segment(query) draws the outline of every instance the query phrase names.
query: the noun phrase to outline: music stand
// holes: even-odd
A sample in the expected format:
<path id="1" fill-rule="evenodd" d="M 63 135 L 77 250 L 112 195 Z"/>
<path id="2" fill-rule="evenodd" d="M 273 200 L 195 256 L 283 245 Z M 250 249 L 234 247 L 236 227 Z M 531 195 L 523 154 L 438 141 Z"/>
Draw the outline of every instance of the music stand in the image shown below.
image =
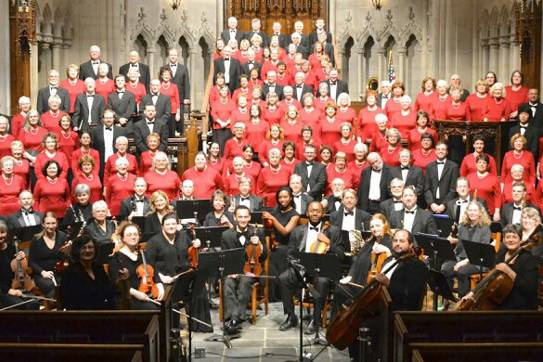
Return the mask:
<path id="1" fill-rule="evenodd" d="M 226 226 L 210 226 L 206 227 L 194 227 L 196 238 L 198 239 L 209 249 L 216 250 L 214 249 L 220 248 L 221 238 L 224 231 L 230 229 Z"/>
<path id="2" fill-rule="evenodd" d="M 110 242 L 102 244 L 97 244 L 96 258 L 96 262 L 99 264 L 109 264 L 109 258 L 112 253 L 116 243 Z"/>
<path id="3" fill-rule="evenodd" d="M 210 276 L 214 276 L 218 277 L 221 284 L 221 296 L 224 302 L 224 288 L 225 276 L 233 274 L 240 274 L 242 273 L 245 248 L 238 248 L 221 251 L 212 251 L 199 254 L 199 270 L 207 275 L 207 279 Z M 226 319 L 223 314 L 222 326 L 223 330 L 222 335 L 215 334 L 205 339 L 205 341 L 216 341 L 224 343 L 227 348 L 232 348 L 230 341 L 240 337 L 240 334 L 227 335 L 225 334 L 226 326 Z"/>
<path id="4" fill-rule="evenodd" d="M 435 296 L 441 295 L 443 299 L 452 300 L 450 301 L 456 302 L 458 298 L 454 297 L 454 296 L 450 286 L 442 272 L 433 269 L 429 269 L 430 274 L 428 283 Z M 437 312 L 437 305 L 438 304 L 434 303 L 433 308 Z"/>
<path id="5" fill-rule="evenodd" d="M 198 223 L 202 224 L 207 214 L 212 211 L 212 205 L 211 200 L 207 199 L 202 199 L 198 200 L 176 200 L 176 211 L 178 219 L 195 219 Z"/>
<path id="6" fill-rule="evenodd" d="M 483 269 L 485 268 L 492 269 L 495 265 L 495 251 L 494 247 L 490 244 L 481 243 L 462 239 L 461 241 L 467 256 L 470 264 L 475 265 L 479 267 L 479 274 L 482 280 Z"/>
<path id="7" fill-rule="evenodd" d="M 433 214 L 433 217 L 436 223 L 438 228 L 439 234 L 442 237 L 448 237 L 451 233 L 452 227 L 455 222 L 455 221 L 445 214 Z"/>
<path id="8" fill-rule="evenodd" d="M 190 299 L 192 296 L 194 283 L 190 283 L 194 280 L 194 273 L 190 273 L 180 275 L 175 279 L 172 298 L 176 303 L 180 307 L 181 302 L 185 307 L 185 313 L 187 317 L 188 321 L 188 361 L 191 362 L 192 360 L 192 322 L 193 322 L 190 303 Z M 185 296 L 188 302 L 184 302 Z"/>
<path id="9" fill-rule="evenodd" d="M 33 240 L 35 235 L 42 231 L 42 226 L 43 225 L 39 224 L 38 225 L 19 227 L 14 229 L 13 234 L 13 236 L 17 237 L 19 241 L 23 241 L 24 242 Z"/>
<path id="10" fill-rule="evenodd" d="M 255 211 L 251 212 L 251 219 L 250 223 L 253 224 L 261 225 L 263 224 L 263 220 L 262 216 L 263 212 L 270 212 L 270 214 L 273 210 L 273 208 L 263 207 L 257 211 Z"/>

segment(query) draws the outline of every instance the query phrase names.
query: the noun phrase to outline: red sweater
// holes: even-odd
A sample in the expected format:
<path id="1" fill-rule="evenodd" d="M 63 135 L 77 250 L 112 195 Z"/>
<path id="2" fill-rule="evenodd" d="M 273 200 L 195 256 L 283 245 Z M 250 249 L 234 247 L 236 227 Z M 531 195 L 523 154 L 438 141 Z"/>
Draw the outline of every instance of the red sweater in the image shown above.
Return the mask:
<path id="1" fill-rule="evenodd" d="M 72 84 L 67 78 L 59 83 L 59 87 L 65 89 L 68 93 L 70 99 L 70 103 L 69 112 L 72 113 L 75 111 L 75 102 L 78 95 L 86 91 L 86 86 L 83 80 L 77 79 L 75 84 Z"/>
<path id="2" fill-rule="evenodd" d="M 258 155 L 259 161 L 263 164 L 268 162 L 268 153 L 270 149 L 275 148 L 279 149 L 281 151 L 281 155 L 283 158 L 283 154 L 282 147 L 284 142 L 282 141 L 277 141 L 279 142 L 274 144 L 271 140 L 264 140 L 261 144 L 259 149 L 258 150 Z"/>
<path id="3" fill-rule="evenodd" d="M 36 127 L 38 128 L 34 130 L 30 129 L 27 131 L 23 129 L 21 131 L 19 134 L 19 140 L 23 143 L 25 151 L 29 152 L 30 151 L 36 151 L 38 152 L 42 150 L 41 141 L 42 143 L 43 137 L 49 132 L 45 128 L 41 127 Z"/>
<path id="4" fill-rule="evenodd" d="M 9 182 L 6 181 L 2 175 L 0 175 L 0 216 L 6 217 L 16 212 L 20 209 L 19 201 L 18 197 L 20 192 L 26 188 L 26 180 L 15 174 L 11 176 Z"/>
<path id="5" fill-rule="evenodd" d="M 352 139 L 347 143 L 343 143 L 341 138 L 340 140 L 334 143 L 333 148 L 336 154 L 338 152 L 343 152 L 346 154 L 347 158 L 347 162 L 353 161 L 354 159 L 354 148 L 357 143 L 357 140 L 353 139 Z"/>
<path id="6" fill-rule="evenodd" d="M 280 167 L 278 171 L 273 171 L 268 167 L 262 169 L 259 176 L 257 181 L 256 194 L 266 200 L 267 200 L 266 206 L 271 207 L 276 207 L 276 200 L 275 195 L 278 189 L 289 184 L 289 179 L 291 174 L 288 168 Z"/>
<path id="7" fill-rule="evenodd" d="M 449 120 L 462 121 L 466 120 L 469 121 L 471 115 L 465 102 L 460 102 L 459 104 L 455 105 L 451 102 L 446 106 L 446 119 Z"/>
<path id="8" fill-rule="evenodd" d="M 79 184 L 84 184 L 89 186 L 91 192 L 90 195 L 89 203 L 93 203 L 99 200 L 103 199 L 102 194 L 102 183 L 98 175 L 93 173 L 90 178 L 79 172 L 73 179 L 72 184 L 72 190 L 75 190 L 75 187 Z M 72 200 L 75 201 L 75 195 L 73 195 Z M 111 204 L 108 204 L 111 209 Z"/>
<path id="9" fill-rule="evenodd" d="M 177 85 L 170 82 L 170 85 L 166 88 L 164 87 L 164 83 L 161 83 L 160 91 L 159 92 L 164 95 L 170 97 L 171 107 L 171 113 L 173 114 L 177 113 L 177 111 L 180 105 L 179 91 L 178 90 Z"/>
<path id="10" fill-rule="evenodd" d="M 460 168 L 460 174 L 465 177 L 471 174 L 476 173 L 477 169 L 476 168 L 476 157 L 473 153 L 469 153 L 471 154 L 466 155 L 462 161 Z M 497 169 L 495 160 L 493 156 L 487 153 L 485 153 L 489 158 L 489 164 L 488 169 L 489 173 L 497 176 Z"/>
<path id="11" fill-rule="evenodd" d="M 82 156 L 87 155 L 93 158 L 94 162 L 94 169 L 95 173 L 99 173 L 101 162 L 101 158 L 98 151 L 92 148 L 87 152 L 83 153 L 80 147 L 73 152 L 71 159 L 71 168 L 74 175 L 80 173 L 79 166 L 79 162 Z"/>
<path id="12" fill-rule="evenodd" d="M 482 121 L 486 103 L 489 96 L 485 94 L 485 97 L 481 98 L 474 93 L 468 96 L 465 103 L 468 111 L 470 115 L 470 120 L 475 121 Z"/>
<path id="13" fill-rule="evenodd" d="M 285 141 L 291 141 L 295 143 L 295 144 L 301 141 L 301 131 L 303 127 L 303 126 L 302 122 L 298 120 L 295 124 L 291 124 L 288 122 L 284 121 L 280 124 L 283 129 L 283 133 Z"/>
<path id="14" fill-rule="evenodd" d="M 23 127 L 25 122 L 25 118 L 20 112 L 12 117 L 11 122 L 10 130 L 13 136 L 18 139 L 19 137 L 19 133 L 22 132 Z"/>
<path id="15" fill-rule="evenodd" d="M 398 129 L 400 132 L 402 139 L 407 139 L 410 131 L 416 127 L 416 122 L 417 114 L 411 109 L 408 114 L 404 115 L 401 111 L 396 113 L 391 120 L 391 127 Z"/>
<path id="16" fill-rule="evenodd" d="M 288 99 L 284 99 L 279 102 L 279 107 L 285 114 L 288 112 L 288 108 L 291 106 L 295 106 L 298 111 L 300 111 L 302 108 L 300 103 L 297 99 L 293 98 L 289 101 L 286 100 Z"/>
<path id="17" fill-rule="evenodd" d="M 319 123 L 322 115 L 322 113 L 319 109 L 315 108 L 310 112 L 309 112 L 304 108 L 302 108 L 300 112 L 300 118 L 301 122 L 305 125 L 311 126 L 313 129 L 313 133 L 315 136 L 315 129 L 318 128 Z"/>
<path id="18" fill-rule="evenodd" d="M 11 144 L 15 139 L 14 135 L 9 134 L 7 134 L 3 136 L 0 136 L 0 158 L 5 157 L 3 156 L 11 155 Z"/>
<path id="19" fill-rule="evenodd" d="M 241 177 L 249 177 L 251 180 L 251 194 L 253 194 L 255 190 L 256 185 L 254 180 L 250 175 L 244 174 L 243 176 L 239 177 L 238 176 L 234 174 L 230 174 L 229 176 L 224 177 L 224 190 L 226 194 L 232 196 L 239 195 L 240 191 L 239 190 L 239 184 Z"/>
<path id="20" fill-rule="evenodd" d="M 409 148 L 412 152 L 420 148 L 421 146 L 420 141 L 421 143 L 421 134 L 416 127 L 409 132 L 408 137 Z M 437 132 L 433 129 L 429 127 L 428 126 L 424 132 L 425 133 L 429 133 L 432 137 L 434 140 L 434 145 L 438 140 L 438 136 Z"/>
<path id="21" fill-rule="evenodd" d="M 425 174 L 426 168 L 428 164 L 436 160 L 436 157 L 434 149 L 431 149 L 429 153 L 425 155 L 422 151 L 422 148 L 420 148 L 414 151 L 413 151 L 412 155 L 413 163 L 412 161 L 413 166 L 418 167 L 422 169 L 423 174 Z"/>
<path id="22" fill-rule="evenodd" d="M 122 200 L 131 196 L 134 192 L 134 185 L 136 178 L 135 174 L 128 173 L 123 180 L 118 174 L 114 174 L 110 176 L 107 180 L 106 187 L 106 193 L 105 197 L 110 209 L 111 215 L 115 216 L 119 215 L 120 211 L 120 207 Z"/>
<path id="23" fill-rule="evenodd" d="M 156 151 L 155 151 L 148 150 L 141 153 L 140 158 L 139 170 L 138 175 L 143 176 L 151 169 L 153 161 L 153 159 L 156 153 Z"/>
<path id="24" fill-rule="evenodd" d="M 211 199 L 213 192 L 218 189 L 222 189 L 222 178 L 218 172 L 214 169 L 210 167 L 206 167 L 205 169 L 201 171 L 196 169 L 195 167 L 191 167 L 184 172 L 182 178 L 184 180 L 189 179 L 194 182 L 194 197 L 198 199 Z"/>
<path id="25" fill-rule="evenodd" d="M 46 178 L 42 178 L 37 180 L 34 190 L 34 197 L 37 210 L 43 213 L 50 211 L 54 212 L 57 218 L 62 218 L 70 204 L 70 188 L 65 178 L 58 178 L 53 182 Z"/>
<path id="26" fill-rule="evenodd" d="M 134 87 L 129 81 L 126 85 L 126 90 L 131 93 L 135 96 L 135 101 L 138 108 L 141 101 L 141 100 L 147 93 L 147 92 L 143 83 L 137 83 Z M 144 111 L 142 110 L 140 109 L 140 111 Z"/>
<path id="27" fill-rule="evenodd" d="M 512 86 L 505 86 L 506 97 L 509 102 L 511 112 L 517 111 L 519 106 L 524 103 L 528 103 L 528 94 L 529 88 L 521 86 L 517 91 L 513 91 Z"/>
<path id="28" fill-rule="evenodd" d="M 485 201 L 488 207 L 491 218 L 494 213 L 496 209 L 501 208 L 501 190 L 499 182 L 497 177 L 489 173 L 485 176 L 481 178 L 475 173 L 467 176 L 470 185 L 470 189 L 472 193 L 477 191 L 477 197 Z"/>
<path id="29" fill-rule="evenodd" d="M 347 122 L 351 124 L 354 124 L 356 117 L 356 112 L 350 107 L 344 111 L 339 108 L 337 109 L 336 118 L 336 119 L 342 123 Z"/>
<path id="30" fill-rule="evenodd" d="M 487 119 L 491 122 L 498 122 L 503 119 L 508 120 L 511 112 L 511 108 L 508 100 L 503 98 L 498 101 L 493 97 L 488 97 L 485 103 L 483 114 L 483 119 Z"/>
<path id="31" fill-rule="evenodd" d="M 213 129 L 220 129 L 223 127 L 216 120 L 220 120 L 223 122 L 230 120 L 230 124 L 225 128 L 229 128 L 233 125 L 232 114 L 236 108 L 235 104 L 231 101 L 227 101 L 226 104 L 219 100 L 211 104 L 211 116 L 213 120 Z"/>
<path id="32" fill-rule="evenodd" d="M 179 177 L 176 172 L 169 170 L 163 175 L 159 174 L 152 170 L 147 172 L 144 177 L 148 185 L 147 192 L 147 196 L 151 196 L 154 191 L 160 190 L 166 193 L 170 201 L 171 201 L 177 198 L 179 194 L 179 188 L 181 184 Z M 203 179 L 194 180 L 194 187 L 196 192 L 198 184 L 206 182 L 206 180 L 202 178 Z"/>
<path id="33" fill-rule="evenodd" d="M 273 124 L 280 124 L 284 117 L 284 113 L 280 108 L 276 107 L 276 108 L 271 110 L 267 108 L 263 109 L 262 111 L 261 118 L 268 122 L 268 124 L 272 125 Z"/>
<path id="34" fill-rule="evenodd" d="M 59 177 L 65 179 L 67 178 L 68 172 L 70 165 L 66 156 L 63 152 L 59 151 L 55 152 L 53 157 L 48 156 L 44 150 L 37 155 L 34 168 L 35 168 L 36 174 L 37 179 L 41 179 L 46 177 L 42 173 L 42 169 L 49 160 L 57 161 L 60 166 L 62 171 Z"/>
<path id="35" fill-rule="evenodd" d="M 256 152 L 258 150 L 262 140 L 264 140 L 269 129 L 269 125 L 265 120 L 260 119 L 259 123 L 255 124 L 250 121 L 246 123 L 246 131 L 245 129 L 246 139 L 247 143 L 251 145 Z"/>
<path id="36" fill-rule="evenodd" d="M 502 182 L 509 182 L 512 178 L 510 172 L 511 169 L 514 164 L 519 164 L 523 166 L 524 170 L 524 179 L 527 184 L 535 185 L 536 177 L 535 162 L 532 153 L 528 151 L 524 150 L 518 159 L 515 155 L 513 150 L 506 152 L 503 158 L 501 172 L 501 176 Z"/>
<path id="37" fill-rule="evenodd" d="M 59 142 L 59 150 L 65 154 L 67 158 L 70 163 L 71 168 L 71 164 L 72 158 L 76 150 L 80 147 L 78 135 L 76 132 L 69 130 L 67 134 L 61 131 L 57 135 Z"/>
<path id="38" fill-rule="evenodd" d="M 321 134 L 320 140 L 323 145 L 333 146 L 336 142 L 340 140 L 341 136 L 341 123 L 343 123 L 336 118 L 332 121 L 334 122 L 329 122 L 325 116 L 320 120 Z"/>
<path id="39" fill-rule="evenodd" d="M 104 83 L 97 79 L 96 81 L 96 85 L 95 92 L 103 97 L 104 99 L 105 105 L 107 109 L 108 95 L 114 92 L 115 92 L 115 84 L 113 80 L 109 79 Z"/>
<path id="40" fill-rule="evenodd" d="M 42 125 L 45 128 L 50 132 L 57 134 L 61 131 L 60 127 L 59 122 L 61 118 L 65 113 L 61 111 L 60 111 L 55 114 L 54 115 L 51 111 L 47 111 L 41 115 L 41 119 Z"/>
<path id="41" fill-rule="evenodd" d="M 232 160 L 234 157 L 243 155 L 243 151 L 242 148 L 247 142 L 243 139 L 239 142 L 235 137 L 231 137 L 233 138 L 228 139 L 225 144 L 224 155 L 224 159 L 228 160 Z"/>
<path id="42" fill-rule="evenodd" d="M 431 116 L 432 110 L 432 104 L 437 96 L 437 94 L 435 91 L 427 95 L 423 92 L 419 92 L 416 98 L 415 103 L 415 110 L 417 113 L 420 109 L 421 110 L 425 111 L 430 116 Z"/>
<path id="43" fill-rule="evenodd" d="M 232 127 L 236 122 L 240 122 L 247 123 L 250 119 L 250 117 L 249 110 L 247 109 L 242 110 L 237 107 L 231 112 L 230 118 L 232 123 Z"/>
<path id="44" fill-rule="evenodd" d="M 432 119 L 441 120 L 447 120 L 447 108 L 448 106 L 451 102 L 451 97 L 449 96 L 443 100 L 436 94 L 436 97 L 432 99 L 431 104 L 431 110 L 432 108 L 431 117 Z"/>
<path id="45" fill-rule="evenodd" d="M 366 139 L 370 138 L 377 129 L 377 126 L 375 122 L 375 116 L 380 113 L 384 113 L 382 109 L 378 107 L 375 110 L 371 111 L 366 106 L 360 110 L 358 118 L 358 123 L 355 127 L 357 136 L 361 137 L 363 143 Z"/>
<path id="46" fill-rule="evenodd" d="M 392 167 L 400 166 L 399 156 L 402 149 L 401 145 L 399 143 L 394 149 L 392 152 L 389 150 L 388 146 L 381 148 L 380 153 L 381 156 L 384 164 L 389 166 Z"/>
<path id="47" fill-rule="evenodd" d="M 109 180 L 110 175 L 116 174 L 116 169 L 115 164 L 118 158 L 120 158 L 119 154 L 116 152 L 109 157 L 106 162 L 104 169 L 104 180 Z M 124 156 L 128 161 L 129 165 L 128 166 L 128 172 L 134 174 L 138 174 L 138 163 L 135 156 L 127 152 Z"/>
<path id="48" fill-rule="evenodd" d="M 30 168 L 29 162 L 25 159 L 22 159 L 18 161 L 16 159 L 14 166 L 13 173 L 16 175 L 20 176 L 25 182 L 28 186 L 28 176 Z"/>
<path id="49" fill-rule="evenodd" d="M 325 194 L 328 195 L 332 194 L 332 183 L 334 179 L 339 178 L 343 180 L 345 185 L 345 189 L 354 188 L 356 183 L 355 176 L 353 172 L 346 167 L 342 172 L 337 171 L 335 166 L 332 164 L 326 168 L 327 180 L 327 184 Z"/>
<path id="50" fill-rule="evenodd" d="M 401 111 L 401 105 L 399 99 L 400 98 L 391 98 L 386 103 L 384 110 L 389 120 L 393 118 L 393 117 L 396 113 Z"/>

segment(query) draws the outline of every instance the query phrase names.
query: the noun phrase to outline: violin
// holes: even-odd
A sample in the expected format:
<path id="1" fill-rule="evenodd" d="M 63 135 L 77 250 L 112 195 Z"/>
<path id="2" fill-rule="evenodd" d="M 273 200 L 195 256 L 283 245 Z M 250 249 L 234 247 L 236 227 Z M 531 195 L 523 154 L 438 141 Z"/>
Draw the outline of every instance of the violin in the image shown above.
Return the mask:
<path id="1" fill-rule="evenodd" d="M 388 256 L 386 252 L 376 253 L 372 251 L 370 257 L 371 265 L 367 278 L 367 284 L 368 284 L 374 279 L 375 275 L 380 274 L 384 263 Z M 375 243 L 380 243 L 380 242 L 382 238 L 380 237 L 376 237 L 375 239 Z"/>
<path id="2" fill-rule="evenodd" d="M 198 267 L 198 259 L 200 248 L 197 248 L 192 245 L 187 249 L 187 257 L 190 264 L 193 269 L 197 269 Z M 192 224 L 188 224 L 188 230 L 191 240 L 194 240 L 196 236 L 195 227 L 197 225 L 190 223 Z"/>
<path id="3" fill-rule="evenodd" d="M 154 269 L 151 265 L 147 264 L 144 252 L 140 249 L 140 253 L 142 257 L 142 263 L 136 269 L 136 273 L 140 280 L 140 283 L 138 287 L 139 291 L 147 294 L 152 296 L 152 298 L 157 299 L 159 295 L 159 291 L 158 287 L 154 281 Z"/>
<path id="4" fill-rule="evenodd" d="M 245 260 L 246 260 L 243 268 L 244 273 L 248 274 L 249 273 L 258 276 L 262 273 L 262 266 L 260 262 L 260 258 L 263 252 L 261 243 L 255 244 L 249 241 L 249 245 L 247 246 L 245 251 L 246 255 Z M 253 229 L 253 236 L 256 236 L 256 229 Z"/>
<path id="5" fill-rule="evenodd" d="M 328 238 L 324 235 L 324 232 L 328 230 L 331 226 L 331 222 L 329 221 L 325 221 L 323 225 L 322 231 L 319 234 L 315 243 L 312 244 L 310 249 L 311 253 L 321 254 L 325 254 L 329 251 L 330 247 L 330 242 Z"/>
<path id="6" fill-rule="evenodd" d="M 30 276 L 31 271 L 28 265 L 28 261 L 26 255 L 22 258 L 20 258 L 19 253 L 18 243 L 15 239 L 14 243 L 16 251 L 16 257 L 11 261 L 10 266 L 14 274 L 14 279 L 13 277 L 11 288 L 28 292 L 33 292 L 36 288 L 34 281 Z"/>

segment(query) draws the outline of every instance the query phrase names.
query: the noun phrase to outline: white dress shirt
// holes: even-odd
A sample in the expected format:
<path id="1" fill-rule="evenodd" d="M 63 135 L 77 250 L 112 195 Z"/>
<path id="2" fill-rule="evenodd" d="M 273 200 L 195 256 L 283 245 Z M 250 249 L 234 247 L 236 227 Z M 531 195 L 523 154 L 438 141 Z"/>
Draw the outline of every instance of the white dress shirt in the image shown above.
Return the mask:
<path id="1" fill-rule="evenodd" d="M 88 117 L 87 121 L 90 126 L 92 122 L 92 112 L 91 112 L 94 100 L 94 99 L 96 95 L 94 93 L 91 97 L 87 94 L 86 98 L 88 107 Z"/>
<path id="2" fill-rule="evenodd" d="M 104 147 L 105 145 L 104 152 L 104 158 L 107 162 L 107 160 L 110 156 L 114 154 L 113 137 L 113 128 L 114 126 L 111 127 L 111 130 L 106 129 L 106 126 L 102 126 L 104 127 Z"/>
<path id="3" fill-rule="evenodd" d="M 344 209 L 342 212 L 343 212 L 343 218 L 341 230 L 351 231 L 355 229 L 355 217 L 354 210 L 351 210 L 352 214 L 348 214 L 349 211 Z"/>
<path id="4" fill-rule="evenodd" d="M 177 69 L 177 64 L 170 64 L 170 69 L 172 72 L 173 77 L 175 77 L 175 76 Z"/>
<path id="5" fill-rule="evenodd" d="M 522 210 L 522 206 L 516 205 L 514 202 L 513 205 L 513 210 L 511 222 L 513 224 L 520 224 Z"/>
<path id="6" fill-rule="evenodd" d="M 382 174 L 382 170 L 378 172 L 372 170 L 370 174 L 369 198 L 369 200 L 380 200 L 381 198 L 380 187 L 380 183 Z"/>
<path id="7" fill-rule="evenodd" d="M 239 202 L 238 206 L 241 205 L 245 206 L 250 209 L 250 199 L 251 198 L 247 197 L 246 198 L 240 195 Z"/>
<path id="8" fill-rule="evenodd" d="M 310 178 L 313 166 L 313 163 L 309 164 L 310 163 L 306 163 L 307 169 L 307 175 L 308 179 Z M 309 181 L 307 185 L 307 190 L 305 191 L 310 192 L 310 188 Z"/>
<path id="9" fill-rule="evenodd" d="M 34 212 L 32 213 L 27 213 L 26 210 L 22 210 L 22 214 L 24 222 L 25 222 L 26 226 L 34 226 L 38 224 Z"/>
<path id="10" fill-rule="evenodd" d="M 95 75 L 99 74 L 98 73 L 98 69 L 100 62 L 101 61 L 91 61 L 92 63 L 92 67 Z"/>
<path id="11" fill-rule="evenodd" d="M 224 64 L 225 72 L 224 70 L 225 83 L 228 84 L 230 83 L 230 73 L 229 75 L 230 65 L 231 59 L 229 58 L 224 60 Z"/>
<path id="12" fill-rule="evenodd" d="M 307 229 L 305 251 L 307 253 L 311 252 L 311 248 L 314 242 L 315 243 L 316 242 L 322 226 L 322 222 L 315 227 L 309 223 L 308 222 Z"/>
<path id="13" fill-rule="evenodd" d="M 134 200 L 134 201 L 136 208 L 135 212 L 135 216 L 144 216 L 144 198 L 138 199 L 136 196 Z"/>
<path id="14" fill-rule="evenodd" d="M 334 100 L 338 99 L 337 98 L 337 80 L 335 84 L 330 83 L 330 97 Z"/>
<path id="15" fill-rule="evenodd" d="M 390 265 L 396 261 L 397 260 L 393 257 L 390 257 L 384 264 L 383 262 L 382 270 L 385 271 L 388 267 Z M 393 268 L 386 273 L 385 276 L 390 280 L 392 276 L 399 264 L 396 264 Z"/>
<path id="16" fill-rule="evenodd" d="M 412 210 L 409 210 L 405 209 L 404 212 L 403 224 L 403 228 L 411 232 L 413 225 L 417 209 L 415 206 Z"/>
<path id="17" fill-rule="evenodd" d="M 469 197 L 464 200 L 460 199 L 459 198 L 456 202 L 457 207 L 460 206 L 460 208 L 459 215 L 457 215 L 457 219 L 460 220 L 462 220 L 464 216 L 465 212 L 470 201 L 470 199 Z"/>
<path id="18" fill-rule="evenodd" d="M 293 201 L 295 205 L 295 209 L 297 213 L 301 215 L 302 213 L 302 205 L 301 194 L 297 195 L 293 195 Z"/>
<path id="19" fill-rule="evenodd" d="M 440 181 L 444 169 L 445 163 L 446 160 L 441 161 L 437 160 L 438 164 L 437 162 L 438 181 Z M 439 187 L 437 187 L 435 196 L 438 200 L 440 197 L 440 192 Z M 443 163 L 439 163 L 439 162 L 443 162 Z"/>

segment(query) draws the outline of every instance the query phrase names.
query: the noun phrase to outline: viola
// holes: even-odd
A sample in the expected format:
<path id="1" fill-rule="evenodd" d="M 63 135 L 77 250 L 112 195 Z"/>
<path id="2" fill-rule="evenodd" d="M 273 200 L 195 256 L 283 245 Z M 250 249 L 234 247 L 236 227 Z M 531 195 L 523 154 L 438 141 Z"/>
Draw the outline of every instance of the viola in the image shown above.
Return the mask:
<path id="1" fill-rule="evenodd" d="M 187 250 L 187 257 L 190 264 L 193 269 L 197 269 L 199 264 L 198 260 L 200 248 L 197 248 L 191 245 Z M 195 224 L 189 224 L 188 227 L 189 237 L 190 235 L 191 240 L 194 240 L 196 236 L 195 228 Z"/>
<path id="2" fill-rule="evenodd" d="M 263 252 L 262 247 L 260 243 L 254 244 L 249 241 L 249 245 L 246 247 L 246 251 L 245 262 L 243 269 L 244 273 L 250 273 L 258 277 L 262 272 L 262 266 L 260 262 L 260 258 Z M 253 236 L 256 236 L 256 228 L 253 233 Z"/>
<path id="3" fill-rule="evenodd" d="M 36 288 L 34 281 L 31 277 L 30 274 L 31 271 L 28 265 L 28 261 L 26 255 L 23 259 L 19 257 L 19 252 L 18 243 L 19 242 L 15 241 L 16 257 L 11 261 L 10 265 L 14 275 L 12 282 L 11 288 L 28 292 L 33 292 Z"/>
<path id="4" fill-rule="evenodd" d="M 319 234 L 316 242 L 312 244 L 310 249 L 311 253 L 321 254 L 325 254 L 329 251 L 330 247 L 330 241 L 326 238 L 322 237 L 324 236 L 324 232 L 330 228 L 331 227 L 331 223 L 329 221 L 325 221 L 322 230 Z"/>
<path id="5" fill-rule="evenodd" d="M 136 269 L 136 273 L 140 281 L 138 288 L 139 291 L 152 296 L 152 298 L 157 299 L 159 295 L 159 291 L 158 287 L 154 281 L 154 269 L 151 265 L 147 264 L 144 252 L 140 249 L 140 253 L 142 257 L 142 263 Z"/>

